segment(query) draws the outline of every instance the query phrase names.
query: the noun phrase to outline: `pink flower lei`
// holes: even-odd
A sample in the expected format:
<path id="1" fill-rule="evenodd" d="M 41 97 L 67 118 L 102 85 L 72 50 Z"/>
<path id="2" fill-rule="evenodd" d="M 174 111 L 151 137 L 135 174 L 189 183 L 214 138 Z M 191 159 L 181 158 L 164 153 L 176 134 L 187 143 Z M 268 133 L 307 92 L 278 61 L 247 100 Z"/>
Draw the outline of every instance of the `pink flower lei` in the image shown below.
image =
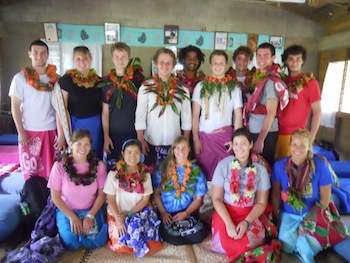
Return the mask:
<path id="1" fill-rule="evenodd" d="M 248 204 L 252 199 L 253 198 L 256 181 L 256 177 L 257 171 L 256 167 L 253 164 L 245 168 L 245 173 L 247 176 L 247 180 L 244 193 L 245 194 L 241 195 L 240 178 L 239 173 L 240 175 L 241 166 L 238 160 L 237 159 L 233 159 L 231 166 L 231 167 L 230 190 L 232 194 L 232 200 L 235 205 L 240 205 Z"/>

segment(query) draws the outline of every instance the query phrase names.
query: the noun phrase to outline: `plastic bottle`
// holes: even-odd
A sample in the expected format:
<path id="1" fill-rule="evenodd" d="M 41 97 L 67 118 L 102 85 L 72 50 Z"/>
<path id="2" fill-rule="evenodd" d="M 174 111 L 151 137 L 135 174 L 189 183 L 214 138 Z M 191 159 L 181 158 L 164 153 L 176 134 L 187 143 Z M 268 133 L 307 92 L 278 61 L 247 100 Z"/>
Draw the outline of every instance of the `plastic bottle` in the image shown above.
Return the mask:
<path id="1" fill-rule="evenodd" d="M 23 215 L 26 216 L 30 214 L 30 208 L 28 204 L 29 203 L 24 202 L 20 202 L 19 204 Z"/>

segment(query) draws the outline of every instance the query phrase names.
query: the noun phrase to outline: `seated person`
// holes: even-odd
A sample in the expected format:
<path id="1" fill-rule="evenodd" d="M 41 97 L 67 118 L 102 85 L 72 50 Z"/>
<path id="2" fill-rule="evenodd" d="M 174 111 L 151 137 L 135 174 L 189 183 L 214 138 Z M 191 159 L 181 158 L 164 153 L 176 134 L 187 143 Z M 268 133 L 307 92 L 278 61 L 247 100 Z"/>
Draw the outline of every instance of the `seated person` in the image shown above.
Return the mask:
<path id="1" fill-rule="evenodd" d="M 212 192 L 212 196 L 213 204 L 215 209 L 212 220 L 212 249 L 216 252 L 226 254 L 231 262 L 235 262 L 241 258 L 244 253 L 264 244 L 265 240 L 265 228 L 259 218 L 263 214 L 268 202 L 269 189 L 271 187 L 269 175 L 265 167 L 259 163 L 252 161 L 253 136 L 247 129 L 241 128 L 235 131 L 233 135 L 233 147 L 234 155 L 227 157 L 219 162 L 215 170 L 212 182 L 213 187 Z"/>
<path id="2" fill-rule="evenodd" d="M 154 199 L 156 204 L 162 221 L 161 232 L 163 239 L 168 242 L 175 245 L 192 244 L 201 242 L 208 234 L 209 228 L 207 224 L 199 220 L 198 211 L 203 202 L 203 198 L 207 190 L 207 184 L 205 176 L 197 165 L 188 160 L 190 149 L 189 140 L 183 136 L 179 136 L 174 141 L 170 149 L 167 157 L 163 163 L 161 169 L 156 172 L 154 178 Z"/>
<path id="3" fill-rule="evenodd" d="M 160 221 L 150 205 L 150 197 L 153 192 L 151 177 L 146 165 L 141 163 L 141 157 L 142 147 L 141 142 L 135 139 L 128 139 L 122 145 L 121 153 L 123 157 L 109 173 L 104 189 L 107 196 L 108 207 L 107 208 L 107 215 L 109 238 L 108 245 L 113 251 L 134 254 L 138 257 L 144 257 L 147 253 L 157 251 L 162 248 L 161 237 L 159 233 L 159 229 Z"/>
<path id="4" fill-rule="evenodd" d="M 74 131 L 71 137 L 71 144 L 72 154 L 63 157 L 61 161 L 55 162 L 52 168 L 49 179 L 48 186 L 51 190 L 52 201 L 57 206 L 56 217 L 56 224 L 61 238 L 67 250 L 74 250 L 82 245 L 89 249 L 103 246 L 107 241 L 107 225 L 101 208 L 105 201 L 105 196 L 103 192 L 103 188 L 106 178 L 106 170 L 103 162 L 94 157 L 92 149 L 92 137 L 88 131 L 79 129 Z"/>
<path id="5" fill-rule="evenodd" d="M 311 263 L 315 262 L 314 258 L 322 249 L 333 245 L 342 240 L 348 235 L 346 227 L 340 222 L 336 222 L 336 218 L 332 212 L 332 216 L 329 211 L 333 212 L 337 213 L 334 203 L 330 200 L 331 193 L 332 177 L 331 172 L 326 161 L 312 154 L 312 139 L 309 131 L 302 129 L 297 129 L 291 136 L 290 146 L 291 156 L 276 162 L 273 169 L 272 181 L 273 185 L 272 198 L 274 219 L 280 221 L 280 226 L 278 239 L 282 241 L 282 250 L 287 253 L 294 253 L 303 262 Z M 337 229 L 333 228 L 333 223 L 326 222 L 322 217 L 324 212 L 327 214 L 327 220 L 330 215 L 334 223 L 338 224 Z M 322 226 L 325 221 L 327 225 L 326 229 Z"/>

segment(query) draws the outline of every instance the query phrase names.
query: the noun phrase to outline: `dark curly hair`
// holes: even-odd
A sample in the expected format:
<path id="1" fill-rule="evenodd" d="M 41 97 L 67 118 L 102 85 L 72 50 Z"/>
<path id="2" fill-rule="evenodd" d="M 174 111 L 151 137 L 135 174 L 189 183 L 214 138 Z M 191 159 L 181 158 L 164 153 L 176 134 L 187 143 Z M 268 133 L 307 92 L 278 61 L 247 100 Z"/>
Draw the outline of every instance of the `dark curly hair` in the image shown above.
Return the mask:
<path id="1" fill-rule="evenodd" d="M 179 58 L 179 62 L 184 65 L 185 64 L 186 54 L 189 52 L 196 52 L 197 54 L 198 59 L 199 61 L 197 70 L 201 65 L 203 62 L 204 64 L 205 59 L 205 54 L 197 47 L 192 45 L 188 45 L 180 50 L 178 58 Z"/>
<path id="2" fill-rule="evenodd" d="M 284 63 L 286 62 L 289 55 L 297 55 L 301 54 L 302 56 L 303 62 L 305 63 L 307 56 L 307 52 L 305 48 L 303 46 L 299 45 L 291 45 L 285 49 L 283 54 L 282 55 L 282 62 Z"/>

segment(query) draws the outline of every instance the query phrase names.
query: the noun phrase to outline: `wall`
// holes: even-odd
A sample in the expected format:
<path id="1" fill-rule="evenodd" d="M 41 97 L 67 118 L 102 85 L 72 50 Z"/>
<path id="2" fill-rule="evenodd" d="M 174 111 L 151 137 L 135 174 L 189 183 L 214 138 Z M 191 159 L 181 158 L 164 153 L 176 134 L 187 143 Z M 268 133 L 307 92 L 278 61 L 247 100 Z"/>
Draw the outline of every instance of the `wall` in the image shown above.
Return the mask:
<path id="1" fill-rule="evenodd" d="M 102 25 L 106 22 L 119 22 L 123 26 L 127 26 L 151 28 L 162 28 L 167 24 L 179 25 L 180 29 L 195 30 L 201 30 L 202 26 L 206 27 L 207 31 L 225 31 L 239 33 L 251 33 L 277 35 L 286 35 L 286 45 L 297 43 L 305 45 L 309 51 L 309 57 L 304 69 L 308 71 L 318 72 L 318 39 L 324 34 L 321 26 L 311 21 L 263 2 L 224 0 L 219 1 L 199 0 L 181 0 L 175 1 L 153 0 L 121 0 L 117 1 L 109 0 L 92 1 L 50 0 L 24 0 L 16 3 L 0 7 L 0 15 L 1 19 L 0 32 L 3 42 L 4 69 L 1 82 L 2 86 L 1 93 L 1 109 L 9 109 L 8 89 L 13 75 L 30 62 L 27 56 L 28 44 L 38 37 L 44 37 L 43 22 L 51 22 L 73 24 L 85 24 Z M 132 55 L 141 57 L 146 73 L 149 73 L 149 62 L 156 48 L 132 48 Z M 104 74 L 111 66 L 109 46 L 103 47 L 104 55 Z M 202 66 L 205 72 L 209 71 L 208 61 Z M 210 51 L 204 51 L 208 58 Z"/>

